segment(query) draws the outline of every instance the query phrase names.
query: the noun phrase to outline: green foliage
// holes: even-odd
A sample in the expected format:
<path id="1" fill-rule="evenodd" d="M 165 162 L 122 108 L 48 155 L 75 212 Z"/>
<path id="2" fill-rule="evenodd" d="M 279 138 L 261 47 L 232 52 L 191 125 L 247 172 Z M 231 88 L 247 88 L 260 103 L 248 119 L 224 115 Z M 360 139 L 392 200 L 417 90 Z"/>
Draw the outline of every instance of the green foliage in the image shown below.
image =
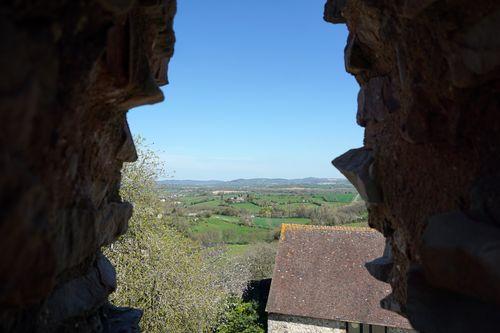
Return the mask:
<path id="1" fill-rule="evenodd" d="M 361 222 L 367 218 L 367 212 L 365 204 L 363 201 L 354 201 L 349 204 L 338 207 L 332 207 L 325 205 L 313 210 L 310 215 L 313 224 L 328 225 L 343 225 Z"/>
<path id="2" fill-rule="evenodd" d="M 245 264 L 245 266 L 249 271 L 250 276 L 250 280 L 260 280 L 273 277 L 272 276 L 275 262 L 275 258 L 277 249 L 276 243 L 255 243 L 257 244 L 252 244 L 247 247 L 246 252 L 242 256 L 242 260 Z"/>
<path id="3" fill-rule="evenodd" d="M 221 323 L 217 328 L 215 332 L 218 333 L 264 333 L 264 329 L 260 325 L 258 321 L 257 304 L 253 302 L 244 302 L 236 298 L 231 298 L 227 304 L 227 309 L 224 313 Z"/>
<path id="4" fill-rule="evenodd" d="M 167 330 L 174 333 L 211 332 L 218 321 L 222 310 L 222 306 L 229 295 L 229 291 L 221 286 L 222 273 L 213 267 L 212 256 L 193 242 L 183 236 L 168 225 L 163 217 L 155 180 L 161 174 L 161 164 L 158 157 L 152 150 L 145 146 L 143 140 L 137 138 L 139 160 L 134 163 L 126 164 L 123 170 L 121 193 L 122 197 L 134 205 L 134 213 L 129 224 L 129 232 L 116 243 L 104 251 L 116 267 L 118 280 L 118 289 L 110 296 L 116 305 L 136 307 L 144 310 L 144 315 L 141 321 L 141 329 L 146 332 L 163 332 Z"/>

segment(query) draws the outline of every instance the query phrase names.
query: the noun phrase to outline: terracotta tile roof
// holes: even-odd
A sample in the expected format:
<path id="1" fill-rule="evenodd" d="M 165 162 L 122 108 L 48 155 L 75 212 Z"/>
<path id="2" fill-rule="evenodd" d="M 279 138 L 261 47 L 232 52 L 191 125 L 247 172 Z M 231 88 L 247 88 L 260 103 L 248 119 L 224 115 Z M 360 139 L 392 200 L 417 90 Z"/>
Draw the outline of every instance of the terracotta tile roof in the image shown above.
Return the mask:
<path id="1" fill-rule="evenodd" d="M 385 241 L 381 234 L 369 228 L 314 226 L 283 224 L 276 258 L 276 262 L 266 312 L 322 319 L 356 322 L 403 328 L 411 328 L 409 322 L 404 318 L 394 313 L 380 308 L 379 301 L 390 293 L 391 289 L 389 285 L 376 280 L 365 270 L 364 263 L 382 255 L 384 249 Z"/>

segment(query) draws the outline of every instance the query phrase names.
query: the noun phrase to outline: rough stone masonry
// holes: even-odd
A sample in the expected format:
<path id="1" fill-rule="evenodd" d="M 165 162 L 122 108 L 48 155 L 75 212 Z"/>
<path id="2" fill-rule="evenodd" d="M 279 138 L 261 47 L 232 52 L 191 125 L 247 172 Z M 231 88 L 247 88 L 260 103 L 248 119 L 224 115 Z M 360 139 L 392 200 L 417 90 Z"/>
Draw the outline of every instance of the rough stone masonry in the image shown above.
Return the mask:
<path id="1" fill-rule="evenodd" d="M 4 0 L 0 5 L 0 134 L 0 332 L 135 332 L 141 311 L 110 306 L 106 298 L 115 288 L 115 271 L 99 250 L 125 232 L 132 207 L 121 200 L 118 194 L 121 164 L 137 158 L 126 120 L 126 111 L 135 106 L 158 102 L 164 97 L 158 87 L 167 82 L 166 73 L 174 42 L 172 26 L 175 0 L 62 0 L 50 1 Z M 423 332 L 457 332 L 489 330 L 500 314 L 500 118 L 499 114 L 500 66 L 500 3 L 495 0 L 328 0 L 324 18 L 334 23 L 347 23 L 350 33 L 345 52 L 345 66 L 361 85 L 357 122 L 366 129 L 364 147 L 344 154 L 334 162 L 357 187 L 369 205 L 370 223 L 387 237 L 387 249 L 382 257 L 366 266 L 373 275 L 393 285 L 393 295 L 381 302 L 384 307 L 408 316 L 414 327 Z"/>
<path id="2" fill-rule="evenodd" d="M 176 7 L 175 0 L 23 1 L 6 1 L 0 4 L 0 70 L 0 215 L 0 332 L 135 332 L 141 315 L 139 310 L 112 307 L 106 299 L 116 286 L 115 270 L 99 249 L 112 242 L 127 230 L 127 223 L 132 211 L 131 205 L 121 200 L 118 193 L 121 163 L 136 160 L 136 153 L 126 119 L 127 110 L 136 106 L 163 101 L 163 96 L 159 86 L 167 83 L 168 61 L 173 52 L 174 37 L 172 22 Z"/>
<path id="3" fill-rule="evenodd" d="M 497 331 L 500 311 L 500 37 L 500 2 L 484 0 L 473 1 L 415 0 L 329 0 L 325 7 L 325 19 L 333 23 L 346 23 L 349 31 L 345 54 L 345 70 L 354 75 L 360 86 L 358 98 L 357 123 L 365 128 L 364 146 L 350 151 L 332 161 L 357 188 L 369 207 L 369 223 L 386 237 L 387 247 L 384 256 L 366 265 L 372 276 L 392 284 L 393 294 L 380 302 L 383 307 L 406 315 L 416 329 L 422 332 L 444 332 Z"/>

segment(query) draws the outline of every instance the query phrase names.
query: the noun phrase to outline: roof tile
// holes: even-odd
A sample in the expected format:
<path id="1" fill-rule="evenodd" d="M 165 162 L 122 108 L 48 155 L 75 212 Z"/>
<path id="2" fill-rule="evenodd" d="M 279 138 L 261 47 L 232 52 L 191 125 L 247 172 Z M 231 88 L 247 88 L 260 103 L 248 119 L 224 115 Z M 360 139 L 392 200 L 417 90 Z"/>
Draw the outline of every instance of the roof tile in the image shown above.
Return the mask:
<path id="1" fill-rule="evenodd" d="M 320 226 L 289 224 L 283 224 L 277 253 L 275 266 L 267 308 L 267 312 L 323 319 L 357 322 L 404 328 L 411 328 L 409 322 L 399 315 L 380 308 L 379 301 L 390 293 L 390 286 L 371 277 L 364 267 L 364 263 L 382 255 L 385 244 L 384 236 L 370 228 L 357 228 L 338 226 Z"/>

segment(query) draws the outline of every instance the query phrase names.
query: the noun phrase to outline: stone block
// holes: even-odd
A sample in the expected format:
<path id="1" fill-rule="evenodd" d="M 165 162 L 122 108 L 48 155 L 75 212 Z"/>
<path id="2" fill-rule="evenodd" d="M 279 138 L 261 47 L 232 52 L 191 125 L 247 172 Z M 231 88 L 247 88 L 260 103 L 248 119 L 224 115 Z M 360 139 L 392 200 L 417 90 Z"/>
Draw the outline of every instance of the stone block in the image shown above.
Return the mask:
<path id="1" fill-rule="evenodd" d="M 340 23 L 346 23 L 345 19 L 342 15 L 342 10 L 346 4 L 348 0 L 328 0 L 325 5 L 324 14 L 324 19 L 325 21 L 337 24 Z"/>
<path id="2" fill-rule="evenodd" d="M 349 34 L 348 40 L 344 52 L 344 58 L 346 71 L 354 75 L 370 70 L 372 66 L 371 61 L 368 55 L 364 52 L 358 39 L 354 34 Z"/>
<path id="3" fill-rule="evenodd" d="M 361 87 L 358 97 L 358 108 L 356 117 L 358 125 L 365 127 L 369 121 L 381 122 L 384 120 L 388 113 L 393 112 L 399 109 L 399 103 L 393 93 L 388 77 L 374 77 Z"/>
<path id="4" fill-rule="evenodd" d="M 372 261 L 365 263 L 365 266 L 370 274 L 375 278 L 380 281 L 387 283 L 389 282 L 392 269 L 394 264 L 392 254 L 392 247 L 391 242 L 386 239 L 386 244 L 383 256 L 376 259 Z"/>
<path id="5" fill-rule="evenodd" d="M 51 327 L 55 327 L 60 323 L 79 316 L 84 313 L 90 313 L 96 310 L 105 303 L 109 294 L 115 290 L 116 286 L 116 275 L 114 269 L 109 261 L 101 254 L 99 254 L 95 263 L 86 274 L 68 281 L 57 288 L 47 300 L 43 303 L 41 311 L 39 326 L 50 332 Z"/>
<path id="6" fill-rule="evenodd" d="M 127 121 L 125 119 L 123 126 L 123 135 L 122 133 L 123 140 L 121 145 L 117 153 L 117 159 L 124 162 L 132 162 L 136 161 L 138 157 L 137 153 L 131 132 Z"/>
<path id="7" fill-rule="evenodd" d="M 360 148 L 356 149 L 352 149 L 332 161 L 332 164 L 355 186 L 361 197 L 368 203 L 373 204 L 382 203 L 382 194 L 373 171 L 373 164 L 374 160 L 372 151 L 365 148 Z"/>
<path id="8" fill-rule="evenodd" d="M 109 303 L 103 307 L 103 314 L 106 318 L 104 333 L 140 333 L 139 322 L 143 313 L 141 310 L 125 307 L 116 307 Z"/>

